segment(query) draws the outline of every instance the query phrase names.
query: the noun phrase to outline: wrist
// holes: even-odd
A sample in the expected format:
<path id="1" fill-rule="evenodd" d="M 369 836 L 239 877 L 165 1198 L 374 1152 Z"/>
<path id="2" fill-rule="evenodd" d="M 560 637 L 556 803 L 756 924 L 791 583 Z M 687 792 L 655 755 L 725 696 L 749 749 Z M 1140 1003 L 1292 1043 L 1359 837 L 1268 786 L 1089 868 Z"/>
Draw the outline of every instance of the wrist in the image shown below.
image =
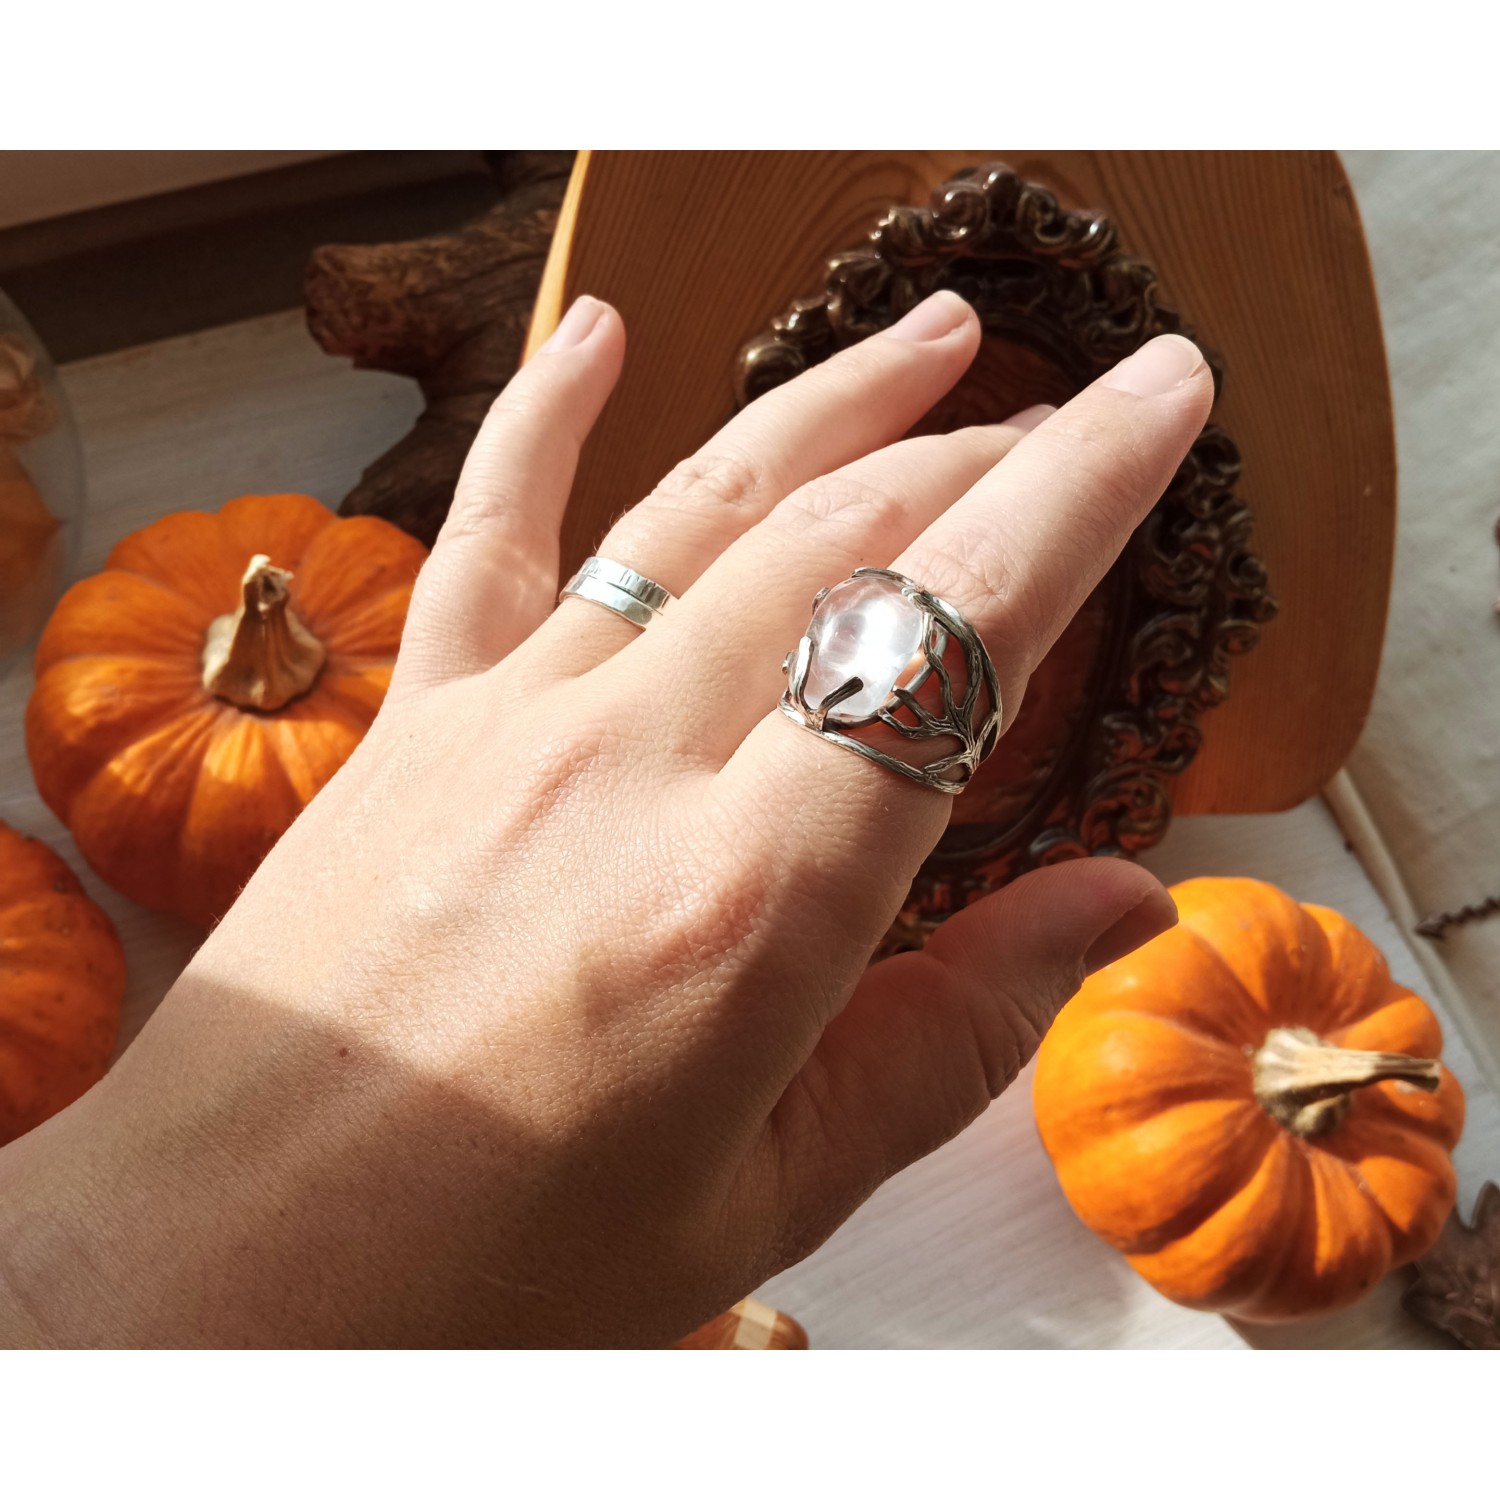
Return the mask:
<path id="1" fill-rule="evenodd" d="M 246 1280 L 258 1271 L 255 1256 L 235 1265 L 236 1249 L 255 1241 L 264 1206 L 254 1203 L 245 1165 L 265 1149 L 263 1116 L 289 1113 L 275 1080 L 264 1075 L 264 1051 L 249 1036 L 237 1035 L 238 1048 L 210 1050 L 200 1026 L 215 1022 L 220 1042 L 233 1022 L 204 1008 L 205 995 L 173 992 L 142 1036 L 99 1084 L 61 1113 L 0 1152 L 0 1341 L 26 1346 L 91 1347 L 167 1346 L 227 1341 L 241 1269 Z"/>
<path id="2" fill-rule="evenodd" d="M 95 1195 L 89 1188 L 79 1145 L 90 1133 L 91 1096 L 84 1097 L 59 1116 L 0 1150 L 0 1345 L 25 1348 L 107 1346 L 120 1341 L 112 1316 L 122 1305 L 119 1289 L 100 1282 L 112 1260 L 91 1232 Z"/>

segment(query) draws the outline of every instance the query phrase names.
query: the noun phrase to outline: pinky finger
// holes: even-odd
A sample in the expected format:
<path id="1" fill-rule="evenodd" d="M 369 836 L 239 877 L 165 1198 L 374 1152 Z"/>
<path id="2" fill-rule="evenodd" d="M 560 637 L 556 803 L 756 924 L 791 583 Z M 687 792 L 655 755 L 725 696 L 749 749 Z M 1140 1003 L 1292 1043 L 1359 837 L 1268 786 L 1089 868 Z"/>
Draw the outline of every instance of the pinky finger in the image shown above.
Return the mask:
<path id="1" fill-rule="evenodd" d="M 559 585 L 559 529 L 583 443 L 617 381 L 624 354 L 624 324 L 612 307 L 584 296 L 576 301 L 551 337 L 510 381 L 491 409 L 466 459 L 449 516 L 417 581 L 392 691 L 396 694 L 487 670 L 530 634 L 554 606 Z"/>

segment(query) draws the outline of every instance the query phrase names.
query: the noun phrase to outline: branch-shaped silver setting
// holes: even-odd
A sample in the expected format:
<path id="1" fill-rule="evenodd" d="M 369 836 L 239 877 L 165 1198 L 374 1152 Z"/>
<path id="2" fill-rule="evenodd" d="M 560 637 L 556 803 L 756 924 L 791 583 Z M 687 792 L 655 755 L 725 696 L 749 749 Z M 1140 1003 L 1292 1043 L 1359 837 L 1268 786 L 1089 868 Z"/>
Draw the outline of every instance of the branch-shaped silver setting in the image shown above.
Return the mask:
<path id="1" fill-rule="evenodd" d="M 896 686 L 874 713 L 858 716 L 840 715 L 839 706 L 865 689 L 863 679 L 853 676 L 813 704 L 806 698 L 806 684 L 817 648 L 810 629 L 782 665 L 789 681 L 778 706 L 795 723 L 913 781 L 949 795 L 959 794 L 998 742 L 1001 712 L 1000 695 L 993 663 L 975 631 L 957 608 L 903 575 L 887 569 L 860 568 L 850 578 L 875 578 L 898 584 L 902 597 L 923 614 L 922 663 L 909 682 Z M 849 733 L 878 723 L 912 742 L 952 739 L 957 748 L 932 760 L 909 763 Z M 943 658 L 951 644 L 961 651 L 964 663 L 961 697 Z M 942 710 L 938 712 L 920 702 L 916 694 L 931 679 L 937 684 Z M 823 589 L 813 601 L 813 620 L 832 588 Z"/>

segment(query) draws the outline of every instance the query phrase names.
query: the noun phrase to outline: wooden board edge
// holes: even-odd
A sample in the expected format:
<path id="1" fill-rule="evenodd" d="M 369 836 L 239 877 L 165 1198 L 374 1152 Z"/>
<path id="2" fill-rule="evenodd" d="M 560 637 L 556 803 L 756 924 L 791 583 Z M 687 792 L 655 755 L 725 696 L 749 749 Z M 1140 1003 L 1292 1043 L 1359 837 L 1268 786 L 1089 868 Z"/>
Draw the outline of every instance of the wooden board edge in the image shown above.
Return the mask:
<path id="1" fill-rule="evenodd" d="M 573 238 L 592 153 L 586 149 L 578 152 L 559 213 L 558 220 L 538 288 L 521 363 L 530 359 L 556 328 L 564 312 L 567 300 L 567 281 Z"/>

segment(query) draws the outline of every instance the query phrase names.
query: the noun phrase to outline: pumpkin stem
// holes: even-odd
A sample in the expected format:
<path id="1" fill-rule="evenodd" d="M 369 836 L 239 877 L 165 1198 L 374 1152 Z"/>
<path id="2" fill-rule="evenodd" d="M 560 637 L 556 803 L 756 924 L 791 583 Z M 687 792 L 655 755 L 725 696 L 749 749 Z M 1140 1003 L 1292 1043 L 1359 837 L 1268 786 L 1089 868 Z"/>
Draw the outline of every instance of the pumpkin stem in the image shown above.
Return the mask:
<path id="1" fill-rule="evenodd" d="M 203 686 L 218 697 L 241 708 L 276 710 L 309 690 L 325 660 L 325 648 L 290 607 L 290 573 L 271 564 L 268 555 L 253 556 L 243 577 L 241 602 L 234 612 L 216 618 L 208 628 L 201 657 Z"/>
<path id="2" fill-rule="evenodd" d="M 1441 1073 L 1439 1061 L 1400 1054 L 1349 1050 L 1325 1041 L 1306 1028 L 1274 1028 L 1253 1058 L 1253 1085 L 1258 1102 L 1280 1123 L 1302 1138 L 1311 1138 L 1332 1129 L 1348 1114 L 1354 1091 L 1380 1081 L 1400 1080 L 1430 1093 L 1439 1087 Z"/>

